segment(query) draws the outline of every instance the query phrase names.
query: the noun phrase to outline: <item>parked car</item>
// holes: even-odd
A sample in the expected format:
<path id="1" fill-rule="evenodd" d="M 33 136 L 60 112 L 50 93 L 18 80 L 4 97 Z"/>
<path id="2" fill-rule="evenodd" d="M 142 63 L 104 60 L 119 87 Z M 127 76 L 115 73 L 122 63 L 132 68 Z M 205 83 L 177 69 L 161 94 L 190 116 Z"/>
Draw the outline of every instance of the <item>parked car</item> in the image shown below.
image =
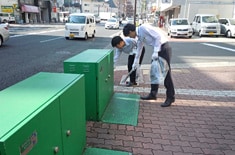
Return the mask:
<path id="1" fill-rule="evenodd" d="M 173 37 L 186 37 L 191 38 L 193 34 L 193 31 L 191 26 L 188 20 L 189 19 L 183 18 L 174 18 L 169 20 L 169 23 L 167 27 L 167 32 L 168 36 Z"/>
<path id="2" fill-rule="evenodd" d="M 105 24 L 105 29 L 119 29 L 119 20 L 115 18 L 110 18 L 110 20 L 109 18 Z"/>
<path id="3" fill-rule="evenodd" d="M 10 36 L 8 27 L 8 23 L 0 23 L 0 46 L 1 48 L 2 44 L 8 40 Z"/>
<path id="4" fill-rule="evenodd" d="M 101 22 L 101 18 L 97 15 L 95 15 L 95 21 L 96 23 L 100 23 Z"/>
<path id="5" fill-rule="evenodd" d="M 221 34 L 226 36 L 227 37 L 235 37 L 235 19 L 231 18 L 221 18 L 220 17 L 219 22 L 221 25 Z"/>
<path id="6" fill-rule="evenodd" d="M 14 18 L 13 14 L 5 12 L 0 12 L 0 16 L 1 20 L 0 22 L 9 23 L 15 23 L 15 16 Z"/>
<path id="7" fill-rule="evenodd" d="M 122 21 L 122 25 L 125 26 L 127 24 L 134 24 L 134 18 L 131 18 L 127 17 L 126 19 Z"/>
<path id="8" fill-rule="evenodd" d="M 218 37 L 220 34 L 220 23 L 218 21 L 217 17 L 213 14 L 196 14 L 193 20 L 192 25 L 193 30 L 193 34 L 198 34 L 199 37 L 202 37 L 204 35 L 210 36 L 214 36 Z"/>
<path id="9" fill-rule="evenodd" d="M 68 39 L 79 38 L 83 38 L 86 40 L 90 37 L 94 38 L 95 37 L 96 29 L 95 17 L 93 14 L 85 13 L 73 13 L 69 15 L 68 21 L 65 25 L 65 37 L 68 41 Z"/>
<path id="10" fill-rule="evenodd" d="M 134 24 L 134 18 L 127 18 L 127 23 L 130 24 Z"/>

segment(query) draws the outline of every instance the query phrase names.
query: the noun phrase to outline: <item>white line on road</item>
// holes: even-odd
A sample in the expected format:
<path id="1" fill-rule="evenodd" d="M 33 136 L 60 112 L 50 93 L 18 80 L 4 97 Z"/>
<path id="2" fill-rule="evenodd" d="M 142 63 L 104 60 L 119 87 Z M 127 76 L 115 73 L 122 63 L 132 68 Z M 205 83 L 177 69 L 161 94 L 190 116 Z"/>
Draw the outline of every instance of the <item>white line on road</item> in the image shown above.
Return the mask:
<path id="1" fill-rule="evenodd" d="M 26 34 L 22 34 L 18 35 L 10 36 L 10 38 L 21 37 L 23 36 L 34 35 L 46 33 L 53 32 L 60 31 L 63 29 L 59 29 L 55 30 L 45 31 L 39 32 L 35 32 Z"/>
<path id="2" fill-rule="evenodd" d="M 222 49 L 233 52 L 235 52 L 235 49 L 233 49 L 229 48 L 216 45 L 212 44 L 205 43 L 201 43 L 207 46 L 209 46 Z"/>
<path id="3" fill-rule="evenodd" d="M 56 29 L 58 30 L 54 30 L 44 31 L 38 32 L 30 33 L 27 35 L 31 35 L 40 34 L 52 32 L 61 31 L 63 29 Z"/>
<path id="4" fill-rule="evenodd" d="M 55 40 L 60 39 L 65 37 L 59 37 L 55 38 L 46 40 L 40 41 L 40 43 L 43 43 Z"/>
<path id="5" fill-rule="evenodd" d="M 112 37 L 117 36 L 121 35 L 122 31 L 120 31 L 110 36 L 110 38 L 114 38 Z"/>

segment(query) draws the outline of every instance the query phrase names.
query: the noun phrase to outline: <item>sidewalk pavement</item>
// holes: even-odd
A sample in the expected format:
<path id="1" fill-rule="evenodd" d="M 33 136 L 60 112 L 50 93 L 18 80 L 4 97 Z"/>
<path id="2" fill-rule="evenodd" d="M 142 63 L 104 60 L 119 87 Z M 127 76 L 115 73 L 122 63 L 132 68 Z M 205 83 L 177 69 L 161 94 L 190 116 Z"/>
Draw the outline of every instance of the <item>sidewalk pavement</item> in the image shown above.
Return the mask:
<path id="1" fill-rule="evenodd" d="M 235 63 L 222 62 L 220 63 L 202 63 L 186 65 L 176 64 L 172 64 L 172 75 L 176 92 L 176 101 L 169 107 L 163 108 L 159 106 L 165 99 L 165 88 L 161 86 L 156 101 L 146 101 L 140 100 L 140 106 L 137 126 L 110 124 L 99 122 L 87 121 L 87 146 L 92 147 L 123 151 L 129 152 L 135 155 L 235 155 L 235 67 Z M 138 87 L 126 87 L 119 84 L 124 74 L 127 74 L 127 66 L 121 66 L 115 69 L 114 74 L 115 92 L 132 93 L 142 95 L 146 95 L 150 92 L 149 75 L 150 65 L 141 65 L 141 74 Z"/>
<path id="2" fill-rule="evenodd" d="M 184 66 L 180 67 L 176 65 L 172 64 L 172 75 L 176 91 L 176 101 L 170 107 L 164 108 L 159 106 L 165 99 L 165 88 L 161 87 L 156 101 L 146 101 L 140 100 L 140 105 L 138 121 L 138 125 L 134 126 L 110 124 L 99 122 L 87 122 L 87 146 L 130 152 L 136 155 L 235 155 L 235 68 L 235 63 L 230 65 L 222 64 L 216 66 L 212 66 L 208 64 L 194 64 L 194 66 Z M 133 93 L 141 95 L 146 95 L 149 91 L 149 70 L 146 66 L 142 68 L 142 80 L 138 87 L 126 87 L 120 85 L 120 81 L 123 75 L 127 73 L 126 69 L 122 71 L 123 66 L 117 69 L 114 74 L 115 92 Z"/>

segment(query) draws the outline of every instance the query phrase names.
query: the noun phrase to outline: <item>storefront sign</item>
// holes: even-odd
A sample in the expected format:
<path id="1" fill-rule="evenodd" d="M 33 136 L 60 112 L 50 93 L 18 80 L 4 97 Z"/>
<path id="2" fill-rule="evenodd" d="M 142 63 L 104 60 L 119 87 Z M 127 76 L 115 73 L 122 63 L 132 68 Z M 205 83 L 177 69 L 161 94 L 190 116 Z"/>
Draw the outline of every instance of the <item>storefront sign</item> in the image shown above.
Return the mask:
<path id="1" fill-rule="evenodd" d="M 13 6 L 1 6 L 1 8 L 2 12 L 13 13 Z"/>

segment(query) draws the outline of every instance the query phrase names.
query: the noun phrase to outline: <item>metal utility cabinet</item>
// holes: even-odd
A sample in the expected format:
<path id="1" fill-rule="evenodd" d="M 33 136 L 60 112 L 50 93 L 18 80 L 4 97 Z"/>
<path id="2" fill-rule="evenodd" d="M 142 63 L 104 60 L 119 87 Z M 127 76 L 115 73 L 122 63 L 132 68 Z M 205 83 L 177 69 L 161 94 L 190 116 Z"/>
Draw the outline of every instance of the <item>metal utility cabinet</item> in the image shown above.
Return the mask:
<path id="1" fill-rule="evenodd" d="M 64 71 L 65 73 L 69 73 L 84 74 L 85 76 L 85 82 L 86 96 L 85 100 L 86 104 L 86 119 L 89 120 L 100 120 L 103 114 L 105 109 L 111 98 L 113 94 L 114 88 L 113 89 L 114 81 L 113 74 L 114 76 L 113 67 L 113 50 L 107 49 L 88 49 L 79 54 L 64 61 Z"/>
<path id="2" fill-rule="evenodd" d="M 53 73 L 39 73 L 0 92 L 0 155 L 81 155 L 86 144 L 86 131 L 85 108 L 85 103 L 84 92 L 85 88 L 84 81 L 85 80 L 84 75 L 75 74 Z"/>

